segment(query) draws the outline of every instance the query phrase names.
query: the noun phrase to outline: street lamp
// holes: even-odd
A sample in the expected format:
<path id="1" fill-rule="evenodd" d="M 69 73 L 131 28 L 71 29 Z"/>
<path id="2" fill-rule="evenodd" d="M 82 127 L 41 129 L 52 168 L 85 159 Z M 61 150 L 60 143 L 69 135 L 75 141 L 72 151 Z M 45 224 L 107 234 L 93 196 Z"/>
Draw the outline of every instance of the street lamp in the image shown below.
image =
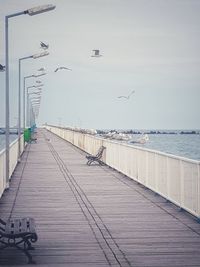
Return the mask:
<path id="1" fill-rule="evenodd" d="M 49 4 L 50 5 L 45 5 L 32 8 L 29 9 L 23 12 L 25 14 L 27 14 L 31 16 L 35 15 L 49 11 L 53 10 L 53 8 L 54 10 L 56 6 Z"/>
<path id="2" fill-rule="evenodd" d="M 29 95 L 29 99 L 32 100 L 38 99 L 41 98 L 41 92 L 32 92 L 27 95 Z"/>
<path id="3" fill-rule="evenodd" d="M 32 105 L 40 104 L 40 101 L 39 101 L 33 100 L 35 101 L 31 101 Z"/>
<path id="4" fill-rule="evenodd" d="M 41 94 L 42 92 L 42 88 L 37 88 L 37 91 L 34 91 L 34 94 Z"/>
<path id="5" fill-rule="evenodd" d="M 9 109 L 9 53 L 8 49 L 9 45 L 8 36 L 8 24 L 9 18 L 15 17 L 21 15 L 27 14 L 31 16 L 46 12 L 55 9 L 55 5 L 42 5 L 44 6 L 40 6 L 25 10 L 25 11 L 20 12 L 5 16 L 5 62 L 6 60 L 5 68 L 6 72 L 5 85 L 5 104 L 6 108 L 5 112 L 6 132 L 6 186 L 8 189 L 9 185 L 9 126 L 10 128 L 9 114 L 10 110 Z"/>
<path id="6" fill-rule="evenodd" d="M 30 127 L 34 127 L 32 126 L 35 125 L 36 121 L 37 113 L 36 115 L 36 110 L 34 108 L 34 104 L 38 104 L 40 105 L 41 96 L 36 97 L 38 98 L 34 97 L 36 98 L 29 98 L 31 107 L 29 111 L 29 119 Z M 34 93 L 29 93 L 29 97 L 32 94 Z"/>
<path id="7" fill-rule="evenodd" d="M 27 97 L 26 102 L 27 106 L 26 113 L 26 118 L 27 128 L 29 125 L 30 120 L 29 117 L 29 110 L 30 112 L 29 107 L 29 89 L 33 88 L 37 88 L 45 85 L 43 84 L 38 85 L 28 86 L 27 89 L 26 93 Z"/>
<path id="8" fill-rule="evenodd" d="M 39 102 L 41 101 L 41 96 L 37 98 L 30 98 L 30 103 Z"/>
<path id="9" fill-rule="evenodd" d="M 26 76 L 24 77 L 23 86 L 23 130 L 25 130 L 25 124 L 26 104 L 25 106 L 26 100 L 26 79 L 31 78 L 36 78 L 47 74 L 45 73 L 41 73 L 43 74 L 33 75 Z M 39 88 L 41 85 L 38 85 Z"/>
<path id="10" fill-rule="evenodd" d="M 41 95 L 41 91 L 36 92 L 30 93 L 29 92 L 29 96 L 31 94 Z"/>
<path id="11" fill-rule="evenodd" d="M 31 102 L 32 105 L 36 105 L 36 104 L 40 105 L 40 100 L 36 100 Z"/>
<path id="12" fill-rule="evenodd" d="M 49 55 L 49 54 L 46 50 L 45 52 L 24 57 L 19 59 L 18 63 L 19 65 L 19 79 L 18 96 L 18 160 L 20 159 L 21 153 L 21 144 L 20 140 L 21 136 L 21 61 L 32 58 L 35 59 L 37 59 L 41 57 Z"/>
<path id="13" fill-rule="evenodd" d="M 35 120 L 37 117 L 38 119 L 39 110 L 40 106 L 40 102 L 38 101 L 32 101 L 31 104 L 32 104 L 32 108 L 34 115 Z"/>
<path id="14" fill-rule="evenodd" d="M 41 98 L 41 94 L 39 94 L 39 95 L 34 97 L 30 97 L 30 100 L 40 99 Z M 29 93 L 29 95 L 35 94 L 33 93 Z"/>
<path id="15" fill-rule="evenodd" d="M 37 118 L 39 113 L 40 104 L 40 100 L 34 100 L 32 101 L 31 102 L 32 110 L 34 114 L 34 118 Z"/>
<path id="16" fill-rule="evenodd" d="M 32 106 L 35 114 L 36 119 L 38 116 L 40 107 L 40 103 L 38 102 L 32 102 Z"/>

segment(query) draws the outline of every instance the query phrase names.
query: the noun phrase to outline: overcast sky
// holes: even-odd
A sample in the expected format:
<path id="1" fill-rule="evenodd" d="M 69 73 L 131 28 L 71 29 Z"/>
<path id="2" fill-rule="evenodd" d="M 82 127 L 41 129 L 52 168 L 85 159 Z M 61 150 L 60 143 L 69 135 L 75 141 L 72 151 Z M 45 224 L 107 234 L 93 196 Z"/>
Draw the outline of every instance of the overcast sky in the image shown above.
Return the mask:
<path id="1" fill-rule="evenodd" d="M 5 44 L 4 21 L 5 16 L 43 4 L 56 4 L 56 10 L 35 16 L 23 15 L 9 19 L 9 35 L 10 89 L 10 100 L 11 108 L 10 113 L 11 125 L 15 124 L 17 119 L 18 67 L 18 59 L 27 56 L 41 52 L 40 41 L 49 44 L 50 56 L 35 60 L 31 59 L 22 61 L 22 77 L 37 73 L 38 68 L 45 67 L 48 74 L 40 79 L 44 83 L 38 125 L 45 123 L 77 126 L 85 128 L 108 129 L 200 129 L 200 48 L 200 0 L 49 0 L 0 0 L 0 64 L 5 64 Z M 5 110 L 5 73 L 0 72 L 0 125 L 4 124 Z M 100 49 L 101 58 L 91 57 L 93 49 Z M 128 100 L 117 97 L 121 95 L 128 95 L 132 90 L 136 91 Z M 65 66 L 72 69 L 72 71 L 61 70 L 57 72 L 53 71 L 59 66 Z M 31 78 L 27 81 L 28 86 L 35 85 L 35 80 Z"/>

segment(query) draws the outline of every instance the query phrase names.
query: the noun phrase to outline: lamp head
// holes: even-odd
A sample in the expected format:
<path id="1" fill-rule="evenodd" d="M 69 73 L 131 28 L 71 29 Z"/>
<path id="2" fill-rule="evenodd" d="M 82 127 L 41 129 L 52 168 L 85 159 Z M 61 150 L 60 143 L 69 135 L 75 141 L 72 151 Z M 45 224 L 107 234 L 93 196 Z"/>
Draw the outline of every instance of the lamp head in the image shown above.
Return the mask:
<path id="1" fill-rule="evenodd" d="M 55 9 L 56 6 L 49 4 L 50 5 L 46 5 L 38 6 L 33 8 L 27 9 L 29 10 L 24 11 L 24 14 L 27 14 L 31 16 L 46 12 L 50 11 L 54 9 Z"/>
<path id="2" fill-rule="evenodd" d="M 49 52 L 45 51 L 44 52 L 37 54 L 35 54 L 31 57 L 34 59 L 35 59 L 45 56 L 49 55 Z"/>

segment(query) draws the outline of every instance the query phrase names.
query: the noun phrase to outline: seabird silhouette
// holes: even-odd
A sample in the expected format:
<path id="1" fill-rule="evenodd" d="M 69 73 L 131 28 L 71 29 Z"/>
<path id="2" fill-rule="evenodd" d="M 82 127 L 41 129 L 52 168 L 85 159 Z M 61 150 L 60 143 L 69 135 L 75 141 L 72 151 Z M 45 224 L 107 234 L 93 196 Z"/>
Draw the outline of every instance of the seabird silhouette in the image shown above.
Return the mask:
<path id="1" fill-rule="evenodd" d="M 40 44 L 41 48 L 45 50 L 49 48 L 49 45 L 44 43 L 44 42 L 41 41 Z"/>
<path id="2" fill-rule="evenodd" d="M 91 50 L 95 52 L 94 53 L 91 57 L 98 57 L 103 56 L 99 54 L 100 52 L 101 51 L 97 49 L 93 49 L 95 50 Z"/>
<path id="3" fill-rule="evenodd" d="M 42 66 L 39 70 L 38 68 L 38 71 L 43 71 L 47 70 L 43 67 Z"/>
<path id="4" fill-rule="evenodd" d="M 122 98 L 129 99 L 131 96 L 135 91 L 134 90 L 127 96 L 125 96 L 121 95 L 123 96 L 118 96 L 118 98 Z"/>
<path id="5" fill-rule="evenodd" d="M 56 71 L 64 69 L 72 71 L 72 69 L 65 67 L 60 67 L 56 68 L 54 72 L 58 72 Z"/>
<path id="6" fill-rule="evenodd" d="M 0 71 L 4 71 L 5 70 L 5 66 L 4 66 L 0 64 Z"/>

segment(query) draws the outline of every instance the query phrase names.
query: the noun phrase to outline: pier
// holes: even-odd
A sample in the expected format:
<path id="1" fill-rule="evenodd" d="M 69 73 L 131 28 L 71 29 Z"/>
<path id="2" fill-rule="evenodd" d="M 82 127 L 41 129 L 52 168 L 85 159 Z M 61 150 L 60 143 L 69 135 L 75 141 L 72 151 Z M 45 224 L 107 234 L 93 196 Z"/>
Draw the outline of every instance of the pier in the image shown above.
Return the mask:
<path id="1" fill-rule="evenodd" d="M 36 219 L 38 238 L 35 248 L 31 253 L 38 266 L 44 267 L 51 266 L 89 267 L 102 266 L 166 267 L 184 266 L 191 267 L 199 267 L 200 259 L 200 225 L 195 218 L 187 212 L 181 211 L 178 207 L 142 185 L 110 167 L 97 165 L 86 166 L 85 152 L 45 129 L 39 129 L 37 135 L 37 143 L 28 144 L 23 154 L 21 161 L 17 166 L 10 181 L 10 189 L 6 190 L 0 200 L 0 214 L 3 219 L 24 217 L 29 216 Z M 0 265 L 23 265 L 27 263 L 26 257 L 16 249 L 7 249 L 0 252 Z"/>

